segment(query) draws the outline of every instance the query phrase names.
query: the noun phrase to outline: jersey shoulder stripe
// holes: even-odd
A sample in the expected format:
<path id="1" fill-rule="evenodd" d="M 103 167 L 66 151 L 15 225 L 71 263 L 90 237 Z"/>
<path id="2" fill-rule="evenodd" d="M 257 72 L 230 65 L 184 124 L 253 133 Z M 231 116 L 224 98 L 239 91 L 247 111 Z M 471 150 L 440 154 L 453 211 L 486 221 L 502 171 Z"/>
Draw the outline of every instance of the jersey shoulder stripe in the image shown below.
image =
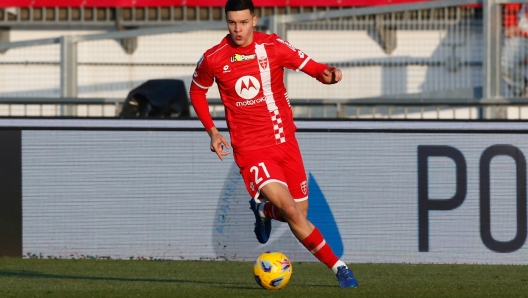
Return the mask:
<path id="1" fill-rule="evenodd" d="M 192 82 L 198 86 L 199 87 L 203 89 L 208 89 L 212 86 L 207 87 L 205 86 L 203 86 L 198 83 L 193 79 Z"/>
<path id="2" fill-rule="evenodd" d="M 307 57 L 299 67 L 299 68 L 294 71 L 298 72 L 303 69 L 306 64 L 307 64 L 310 59 L 310 57 Z"/>
<path id="3" fill-rule="evenodd" d="M 209 50 L 212 52 L 206 52 L 206 56 L 208 57 L 212 56 L 220 51 L 227 46 L 227 43 L 224 43 L 226 44 L 216 46 Z M 213 50 L 214 48 L 214 52 Z"/>

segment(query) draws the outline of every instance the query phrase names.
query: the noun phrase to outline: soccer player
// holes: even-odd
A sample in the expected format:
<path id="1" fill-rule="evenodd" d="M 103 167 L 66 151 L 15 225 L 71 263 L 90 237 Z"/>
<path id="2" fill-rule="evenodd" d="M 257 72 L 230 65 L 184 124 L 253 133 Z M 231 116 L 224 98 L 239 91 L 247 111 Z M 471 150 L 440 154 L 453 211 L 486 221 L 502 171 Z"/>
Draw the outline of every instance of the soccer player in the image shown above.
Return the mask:
<path id="1" fill-rule="evenodd" d="M 306 54 L 275 34 L 265 34 L 254 30 L 258 18 L 254 13 L 254 6 L 251 0 L 227 0 L 225 11 L 229 34 L 217 45 L 206 51 L 197 64 L 190 90 L 190 96 L 194 109 L 210 137 L 210 148 L 222 161 L 229 153 L 230 145 L 213 123 L 206 97 L 207 90 L 216 80 L 225 110 L 225 115 L 231 139 L 235 161 L 239 168 L 247 189 L 252 198 L 249 203 L 256 217 L 255 233 L 259 242 L 267 243 L 271 232 L 271 219 L 287 222 L 293 234 L 314 256 L 334 271 L 341 287 L 357 287 L 358 283 L 351 270 L 335 255 L 319 230 L 307 219 L 308 203 L 308 191 L 306 174 L 298 144 L 295 135 L 296 127 L 293 121 L 293 115 L 284 83 L 284 67 L 298 71 L 302 71 L 324 84 L 334 84 L 342 80 L 342 73 L 339 69 L 315 62 Z"/>

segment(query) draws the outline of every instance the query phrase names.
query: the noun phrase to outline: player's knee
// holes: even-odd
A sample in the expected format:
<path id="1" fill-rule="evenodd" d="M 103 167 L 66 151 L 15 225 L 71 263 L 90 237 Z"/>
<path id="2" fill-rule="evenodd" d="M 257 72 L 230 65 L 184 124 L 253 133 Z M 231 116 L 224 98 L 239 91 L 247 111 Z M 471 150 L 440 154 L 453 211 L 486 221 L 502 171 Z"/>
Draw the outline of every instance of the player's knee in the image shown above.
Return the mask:
<path id="1" fill-rule="evenodd" d="M 304 212 L 294 204 L 290 204 L 292 205 L 283 206 L 281 212 L 283 216 L 288 222 L 292 221 L 290 222 L 298 223 L 302 221 L 306 218 L 306 213 Z"/>
<path id="2" fill-rule="evenodd" d="M 304 217 L 307 217 L 308 213 L 308 201 L 306 200 L 307 201 L 297 202 L 296 204 L 300 209 Z"/>

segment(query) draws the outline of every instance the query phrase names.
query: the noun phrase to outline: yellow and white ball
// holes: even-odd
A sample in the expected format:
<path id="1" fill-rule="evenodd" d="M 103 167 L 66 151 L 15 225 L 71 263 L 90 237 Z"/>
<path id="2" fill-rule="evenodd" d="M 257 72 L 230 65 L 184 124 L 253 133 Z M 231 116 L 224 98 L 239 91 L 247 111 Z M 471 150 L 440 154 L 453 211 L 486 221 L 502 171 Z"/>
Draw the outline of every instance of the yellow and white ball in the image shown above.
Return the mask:
<path id="1" fill-rule="evenodd" d="M 264 252 L 254 261 L 253 271 L 254 277 L 256 282 L 265 289 L 276 290 L 283 288 L 287 285 L 291 277 L 293 270 L 292 265 L 287 256 L 280 252 Z"/>

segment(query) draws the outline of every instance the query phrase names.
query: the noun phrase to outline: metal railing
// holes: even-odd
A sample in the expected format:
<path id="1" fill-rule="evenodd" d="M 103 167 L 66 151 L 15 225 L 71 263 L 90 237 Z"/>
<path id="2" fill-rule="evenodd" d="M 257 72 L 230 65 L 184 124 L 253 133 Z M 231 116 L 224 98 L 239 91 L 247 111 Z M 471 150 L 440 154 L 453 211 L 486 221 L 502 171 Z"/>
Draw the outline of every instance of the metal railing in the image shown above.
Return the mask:
<path id="1" fill-rule="evenodd" d="M 523 98 L 515 99 L 497 99 L 491 100 L 455 98 L 451 97 L 424 101 L 413 98 L 383 99 L 358 99 L 345 101 L 325 100 L 320 99 L 290 100 L 295 118 L 303 118 L 312 119 L 316 118 L 331 119 L 456 119 L 470 120 L 488 118 L 495 108 L 508 109 L 509 119 L 522 120 L 528 119 L 528 100 Z M 123 99 L 107 98 L 34 98 L 30 99 L 22 98 L 0 98 L 0 117 L 56 117 L 60 116 L 79 117 L 119 117 L 124 101 Z M 224 118 L 224 107 L 220 99 L 209 99 L 210 113 L 214 118 Z M 191 108 L 191 117 L 196 119 L 196 115 Z"/>
<path id="2" fill-rule="evenodd" d="M 505 118 L 524 119 L 524 98 L 502 92 L 500 72 L 500 47 L 503 37 L 501 22 L 501 5 L 514 2 L 506 0 L 452 0 L 377 7 L 325 10 L 307 13 L 269 15 L 259 19 L 259 29 L 277 33 L 308 53 L 316 60 L 339 66 L 347 73 L 345 80 L 336 88 L 329 89 L 306 80 L 296 73 L 288 72 L 286 81 L 296 117 L 399 117 L 440 118 L 452 112 L 452 118 Z M 0 84 L 0 115 L 19 115 L 21 105 L 25 111 L 46 110 L 42 106 L 55 105 L 56 116 L 116 116 L 126 93 L 148 79 L 164 77 L 181 78 L 189 85 L 194 65 L 203 51 L 212 45 L 208 37 L 226 35 L 225 21 L 210 20 L 202 22 L 180 22 L 177 26 L 148 28 L 14 42 L 0 43 L 0 72 L 0 79 L 5 76 L 5 85 Z M 11 79 L 46 87 L 20 91 L 13 87 Z M 210 108 L 214 116 L 221 115 L 222 107 L 213 100 Z M 336 41 L 332 54 L 328 56 L 328 41 Z M 464 91 L 480 87 L 479 94 Z M 10 72 L 21 72 L 20 76 L 13 76 Z M 107 112 L 83 112 L 92 109 Z M 482 3 L 482 8 L 468 5 Z M 115 41 L 125 48 L 124 53 Z M 212 98 L 219 96 L 213 92 Z"/>

